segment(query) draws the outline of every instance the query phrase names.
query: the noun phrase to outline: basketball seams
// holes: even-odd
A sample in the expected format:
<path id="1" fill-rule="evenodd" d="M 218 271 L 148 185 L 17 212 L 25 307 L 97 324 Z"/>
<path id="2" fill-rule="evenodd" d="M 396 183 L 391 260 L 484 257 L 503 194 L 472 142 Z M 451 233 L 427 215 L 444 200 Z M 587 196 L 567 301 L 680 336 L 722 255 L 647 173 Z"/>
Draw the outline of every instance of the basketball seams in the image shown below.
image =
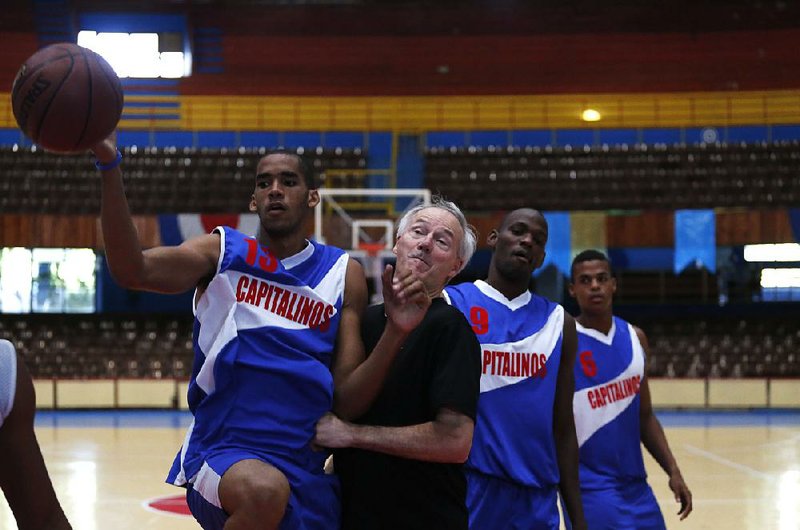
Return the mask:
<path id="1" fill-rule="evenodd" d="M 109 85 L 114 95 L 117 109 L 117 121 L 121 116 L 124 104 L 124 97 L 121 84 L 113 69 L 99 54 L 96 59 L 104 78 Z M 111 69 L 111 73 L 113 76 L 109 74 L 109 69 Z"/>
<path id="2" fill-rule="evenodd" d="M 63 75 L 57 86 L 55 88 L 51 97 L 47 102 L 43 111 L 41 114 L 35 133 L 31 135 L 34 142 L 38 142 L 41 132 L 42 127 L 47 116 L 50 108 L 53 102 L 63 86 L 72 73 L 74 68 L 75 62 L 73 54 L 70 51 L 69 56 L 70 60 L 69 67 L 65 75 Z"/>
<path id="3" fill-rule="evenodd" d="M 46 150 L 58 153 L 75 153 L 86 150 L 112 132 L 120 120 L 124 104 L 124 92 L 117 75 L 104 59 L 93 51 L 71 43 L 63 43 L 42 48 L 27 59 L 17 74 L 11 91 L 12 106 L 17 123 L 26 135 Z"/>
<path id="4" fill-rule="evenodd" d="M 86 50 L 79 48 L 82 57 L 84 61 L 86 72 L 87 88 L 86 92 L 87 98 L 87 109 L 83 126 L 81 132 L 73 146 L 74 149 L 80 144 L 84 137 L 92 117 L 93 105 L 93 71 L 89 64 L 89 57 Z"/>
<path id="5" fill-rule="evenodd" d="M 12 88 L 11 96 L 13 101 L 15 100 L 19 92 L 34 75 L 44 68 L 55 62 L 71 57 L 71 55 L 67 49 L 67 54 L 51 58 L 43 62 L 38 63 L 34 68 L 27 68 L 25 75 L 16 79 Z"/>

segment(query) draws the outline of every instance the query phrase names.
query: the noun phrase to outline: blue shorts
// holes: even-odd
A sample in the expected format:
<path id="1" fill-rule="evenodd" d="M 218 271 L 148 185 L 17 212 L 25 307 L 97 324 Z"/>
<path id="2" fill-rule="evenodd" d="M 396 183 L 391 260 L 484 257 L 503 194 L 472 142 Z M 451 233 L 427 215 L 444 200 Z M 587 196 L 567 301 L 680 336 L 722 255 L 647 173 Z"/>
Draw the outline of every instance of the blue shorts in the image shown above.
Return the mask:
<path id="1" fill-rule="evenodd" d="M 589 530 L 666 530 L 664 519 L 654 495 L 648 484 L 644 481 L 637 481 L 617 486 L 613 488 L 588 490 L 582 489 L 581 494 L 585 517 Z"/>
<path id="2" fill-rule="evenodd" d="M 187 503 L 193 515 L 204 530 L 222 530 L 228 516 L 222 508 L 218 495 L 218 488 L 221 477 L 231 466 L 240 461 L 250 459 L 260 460 L 274 466 L 284 473 L 290 485 L 291 492 L 287 507 L 279 528 L 283 530 L 330 530 L 339 528 L 341 516 L 339 483 L 337 476 L 323 474 L 321 466 L 318 473 L 313 473 L 294 464 L 281 459 L 237 451 L 219 453 L 208 458 L 192 484 L 187 485 Z"/>
<path id="3" fill-rule="evenodd" d="M 559 530 L 560 518 L 557 503 L 557 488 L 546 490 L 524 486 L 503 479 L 466 469 L 467 483 L 467 506 L 469 513 L 469 530 Z"/>

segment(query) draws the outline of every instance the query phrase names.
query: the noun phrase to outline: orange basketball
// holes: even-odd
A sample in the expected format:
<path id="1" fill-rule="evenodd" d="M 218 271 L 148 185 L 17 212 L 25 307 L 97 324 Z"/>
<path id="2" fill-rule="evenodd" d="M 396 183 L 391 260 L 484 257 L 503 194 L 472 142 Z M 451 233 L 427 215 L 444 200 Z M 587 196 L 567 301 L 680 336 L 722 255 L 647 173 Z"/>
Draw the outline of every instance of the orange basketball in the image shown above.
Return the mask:
<path id="1" fill-rule="evenodd" d="M 58 43 L 42 48 L 26 60 L 17 74 L 12 87 L 12 109 L 18 126 L 31 140 L 47 150 L 62 153 L 82 152 L 106 137 L 116 128 L 122 113 L 124 96 L 120 80 L 106 60 L 93 51 L 71 43 Z"/>

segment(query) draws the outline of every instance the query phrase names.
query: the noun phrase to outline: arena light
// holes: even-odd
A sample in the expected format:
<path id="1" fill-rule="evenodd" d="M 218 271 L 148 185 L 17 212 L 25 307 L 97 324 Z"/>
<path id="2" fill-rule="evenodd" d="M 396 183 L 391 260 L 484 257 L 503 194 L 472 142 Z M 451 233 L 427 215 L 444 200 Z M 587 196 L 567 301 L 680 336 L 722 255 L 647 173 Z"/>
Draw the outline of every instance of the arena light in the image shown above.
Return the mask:
<path id="1" fill-rule="evenodd" d="M 588 108 L 582 112 L 581 116 L 582 120 L 589 122 L 596 122 L 601 120 L 602 116 L 600 112 L 594 109 Z"/>
<path id="2" fill-rule="evenodd" d="M 183 52 L 159 52 L 159 35 L 155 33 L 125 33 L 99 32 L 83 30 L 79 32 L 77 43 L 81 46 L 91 49 L 104 57 L 114 69 L 120 78 L 179 78 L 185 75 L 185 62 Z"/>
<path id="3" fill-rule="evenodd" d="M 784 243 L 780 244 L 766 244 L 744 245 L 744 259 L 748 262 L 800 262 L 800 244 L 794 243 Z"/>
<path id="4" fill-rule="evenodd" d="M 761 272 L 760 284 L 762 288 L 791 288 L 800 287 L 800 269 L 796 268 L 764 268 Z"/>

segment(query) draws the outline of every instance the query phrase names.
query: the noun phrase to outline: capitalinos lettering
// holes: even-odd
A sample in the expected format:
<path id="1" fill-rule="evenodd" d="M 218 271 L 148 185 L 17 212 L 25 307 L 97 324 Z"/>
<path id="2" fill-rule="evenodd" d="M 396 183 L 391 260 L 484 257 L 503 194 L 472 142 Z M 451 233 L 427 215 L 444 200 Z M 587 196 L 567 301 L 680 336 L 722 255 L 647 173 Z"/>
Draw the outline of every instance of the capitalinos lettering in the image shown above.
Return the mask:
<path id="1" fill-rule="evenodd" d="M 543 379 L 546 375 L 546 366 L 547 356 L 542 353 L 533 353 L 506 351 L 483 350 L 483 374 L 488 375 L 526 377 L 532 377 L 537 376 Z"/>
<path id="2" fill-rule="evenodd" d="M 589 390 L 587 394 L 587 398 L 592 409 L 603 407 L 615 402 L 639 393 L 641 376 L 638 375 L 619 381 L 612 382 Z"/>
<path id="3" fill-rule="evenodd" d="M 237 301 L 258 307 L 299 324 L 306 325 L 310 328 L 316 328 L 323 332 L 328 330 L 331 318 L 335 311 L 333 306 L 324 302 L 312 299 L 286 286 L 280 286 L 271 282 L 243 275 L 238 282 L 236 292 Z"/>

